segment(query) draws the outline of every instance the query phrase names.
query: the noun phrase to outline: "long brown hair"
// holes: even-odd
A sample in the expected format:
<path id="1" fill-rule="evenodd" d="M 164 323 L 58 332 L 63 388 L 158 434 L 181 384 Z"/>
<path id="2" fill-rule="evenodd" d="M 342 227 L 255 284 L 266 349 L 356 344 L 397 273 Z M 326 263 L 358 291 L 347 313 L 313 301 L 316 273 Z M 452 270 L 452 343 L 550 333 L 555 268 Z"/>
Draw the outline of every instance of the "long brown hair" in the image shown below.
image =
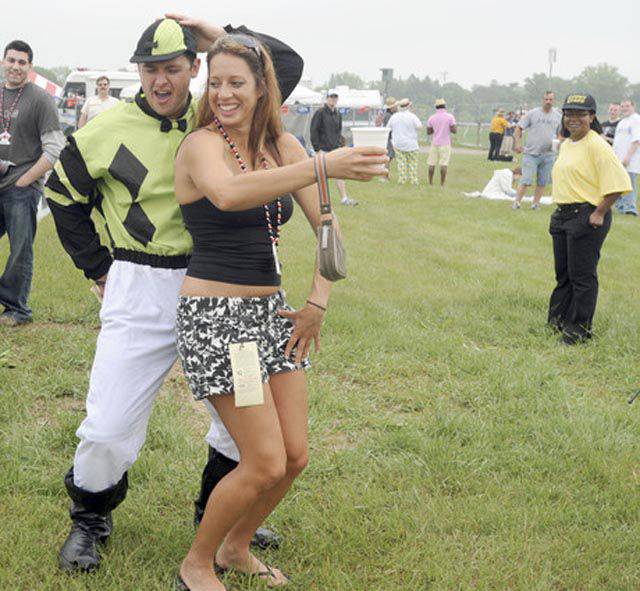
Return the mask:
<path id="1" fill-rule="evenodd" d="M 265 149 L 273 154 L 277 163 L 282 164 L 276 141 L 282 135 L 282 126 L 280 116 L 281 95 L 272 59 L 267 48 L 252 37 L 247 39 L 246 35 L 231 35 L 222 37 L 212 46 L 207 55 L 207 63 L 208 71 L 206 89 L 200 102 L 198 111 L 197 128 L 204 127 L 212 123 L 214 115 L 209 102 L 210 90 L 209 78 L 212 58 L 222 53 L 242 58 L 247 64 L 255 79 L 257 88 L 262 90 L 262 95 L 257 102 L 252 121 L 249 136 L 249 148 L 253 155 L 253 164 L 255 169 L 257 164 L 258 154 Z M 243 39 L 251 42 L 256 47 L 244 45 Z"/>

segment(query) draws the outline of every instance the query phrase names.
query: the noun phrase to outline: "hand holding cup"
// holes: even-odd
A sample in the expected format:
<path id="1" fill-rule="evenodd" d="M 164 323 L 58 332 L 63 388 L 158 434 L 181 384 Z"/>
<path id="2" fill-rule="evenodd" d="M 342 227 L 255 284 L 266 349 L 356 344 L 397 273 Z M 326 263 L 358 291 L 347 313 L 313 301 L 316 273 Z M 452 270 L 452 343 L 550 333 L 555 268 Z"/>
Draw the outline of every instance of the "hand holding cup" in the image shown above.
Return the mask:
<path id="1" fill-rule="evenodd" d="M 389 161 L 385 148 L 370 146 L 362 146 L 351 148 L 346 147 L 334 150 L 326 154 L 327 175 L 331 178 L 365 181 L 368 181 L 377 176 L 388 176 L 388 171 L 386 167 Z"/>

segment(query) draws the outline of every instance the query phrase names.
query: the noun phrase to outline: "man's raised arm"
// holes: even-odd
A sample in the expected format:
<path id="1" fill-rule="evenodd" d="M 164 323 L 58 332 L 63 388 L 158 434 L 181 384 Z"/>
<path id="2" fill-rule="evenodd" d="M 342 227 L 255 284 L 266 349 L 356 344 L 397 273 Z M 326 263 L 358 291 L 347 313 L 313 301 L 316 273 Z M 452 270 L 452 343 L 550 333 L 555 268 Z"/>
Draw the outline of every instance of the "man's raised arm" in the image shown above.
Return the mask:
<path id="1" fill-rule="evenodd" d="M 189 27 L 195 33 L 199 52 L 206 52 L 217 39 L 225 33 L 230 34 L 236 33 L 254 36 L 262 43 L 268 47 L 272 58 L 282 97 L 283 103 L 293 91 L 301 79 L 304 63 L 302 59 L 293 49 L 283 42 L 271 36 L 253 31 L 244 26 L 236 27 L 227 24 L 223 29 L 206 21 L 175 13 L 167 13 L 164 17 L 174 19 L 182 25 Z"/>
<path id="2" fill-rule="evenodd" d="M 253 31 L 244 26 L 234 28 L 230 24 L 225 27 L 226 33 L 240 33 L 254 36 L 269 48 L 280 88 L 283 104 L 298 84 L 302 76 L 304 61 L 292 48 L 283 42 L 271 36 Z"/>

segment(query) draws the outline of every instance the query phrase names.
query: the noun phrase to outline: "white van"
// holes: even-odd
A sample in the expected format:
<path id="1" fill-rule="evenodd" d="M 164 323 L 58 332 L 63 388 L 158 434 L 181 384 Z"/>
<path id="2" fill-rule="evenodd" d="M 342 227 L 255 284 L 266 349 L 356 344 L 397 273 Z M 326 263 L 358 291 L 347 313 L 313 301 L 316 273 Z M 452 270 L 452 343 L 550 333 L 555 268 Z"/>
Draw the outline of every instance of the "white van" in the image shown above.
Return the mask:
<path id="1" fill-rule="evenodd" d="M 82 106 L 86 99 L 95 95 L 97 79 L 106 75 L 110 81 L 110 95 L 120 99 L 120 92 L 125 88 L 140 82 L 138 71 L 113 71 L 76 69 L 69 74 L 63 87 L 63 97 L 60 104 L 60 120 L 65 134 L 71 133 L 76 128 Z"/>
<path id="2" fill-rule="evenodd" d="M 110 79 L 110 94 L 118 99 L 122 89 L 140 81 L 139 75 L 137 71 L 115 71 L 85 70 L 79 69 L 71 72 L 67 78 L 64 87 L 64 98 L 70 95 L 81 96 L 85 99 L 96 95 L 96 82 L 99 77 L 106 76 Z"/>

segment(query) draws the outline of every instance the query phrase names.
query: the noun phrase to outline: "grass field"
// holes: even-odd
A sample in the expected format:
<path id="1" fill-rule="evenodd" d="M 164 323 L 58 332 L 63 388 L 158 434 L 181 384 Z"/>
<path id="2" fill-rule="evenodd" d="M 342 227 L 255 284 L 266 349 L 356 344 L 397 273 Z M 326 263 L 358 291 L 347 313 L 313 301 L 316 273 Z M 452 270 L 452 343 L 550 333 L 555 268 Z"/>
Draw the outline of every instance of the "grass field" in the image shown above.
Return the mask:
<path id="1" fill-rule="evenodd" d="M 282 549 L 265 557 L 294 576 L 293 591 L 421 591 L 430 590 L 615 591 L 640 589 L 640 488 L 640 400 L 630 407 L 626 401 L 638 387 L 640 245 L 637 220 L 616 218 L 600 263 L 601 295 L 595 324 L 596 338 L 588 345 L 567 349 L 545 328 L 546 304 L 553 284 L 551 247 L 547 229 L 550 209 L 511 211 L 508 204 L 463 198 L 459 192 L 483 188 L 492 166 L 476 155 L 455 155 L 447 190 L 397 186 L 396 182 L 349 186 L 360 207 L 339 210 L 350 256 L 350 277 L 335 286 L 324 330 L 323 347 L 309 375 L 311 464 L 269 522 L 286 537 Z M 61 250 L 50 217 L 39 228 L 32 302 L 36 321 L 28 327 L 0 331 L 0 590 L 140 591 L 167 590 L 192 537 L 192 503 L 206 454 L 203 438 L 208 423 L 201 407 L 193 403 L 178 371 L 173 374 L 159 396 L 141 457 L 130 472 L 130 496 L 115 513 L 115 531 L 100 572 L 72 579 L 56 572 L 56 553 L 68 530 L 67 501 L 61 480 L 73 457 L 98 327 L 98 307 L 87 283 Z M 294 306 L 305 301 L 312 268 L 313 248 L 309 230 L 300 212 L 284 231 L 285 287 Z M 240 578 L 229 578 L 229 589 L 259 589 Z M 0 262 L 6 259 L 6 239 L 0 243 Z"/>

